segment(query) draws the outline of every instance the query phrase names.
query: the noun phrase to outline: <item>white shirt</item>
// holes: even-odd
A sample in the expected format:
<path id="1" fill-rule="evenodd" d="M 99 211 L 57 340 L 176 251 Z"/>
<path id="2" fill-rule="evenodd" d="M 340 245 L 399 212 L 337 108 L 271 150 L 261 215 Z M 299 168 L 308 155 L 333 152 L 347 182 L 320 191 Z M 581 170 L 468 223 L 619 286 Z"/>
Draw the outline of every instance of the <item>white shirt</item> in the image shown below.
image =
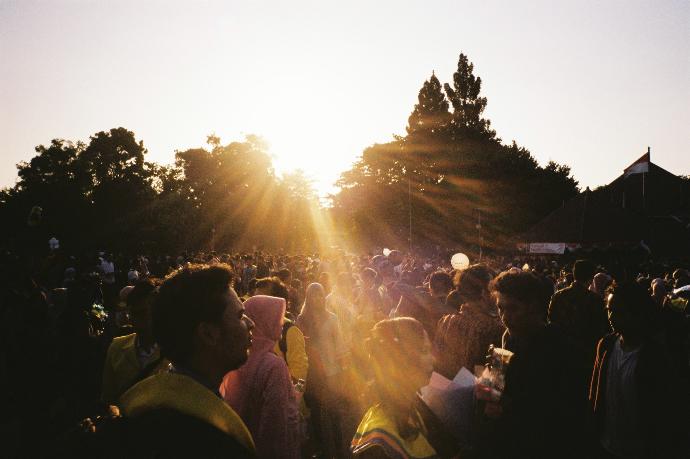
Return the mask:
<path id="1" fill-rule="evenodd" d="M 604 429 L 601 436 L 601 444 L 610 453 L 621 458 L 636 458 L 642 456 L 642 440 L 643 433 L 640 427 L 639 401 L 635 374 L 638 358 L 639 348 L 628 351 L 622 350 L 620 338 L 615 343 L 608 361 L 606 392 Z"/>

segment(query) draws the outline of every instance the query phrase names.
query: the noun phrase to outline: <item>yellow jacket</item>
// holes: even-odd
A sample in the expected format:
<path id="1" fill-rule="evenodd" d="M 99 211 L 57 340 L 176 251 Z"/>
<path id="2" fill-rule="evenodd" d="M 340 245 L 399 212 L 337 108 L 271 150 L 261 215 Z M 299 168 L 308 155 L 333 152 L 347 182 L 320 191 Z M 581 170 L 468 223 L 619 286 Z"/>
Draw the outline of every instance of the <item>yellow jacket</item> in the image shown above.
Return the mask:
<path id="1" fill-rule="evenodd" d="M 136 384 L 121 396 L 119 406 L 124 416 L 135 417 L 155 409 L 170 409 L 198 419 L 212 426 L 237 440 L 248 451 L 255 452 L 254 442 L 248 429 L 237 413 L 226 403 L 208 389 L 188 376 L 166 372 L 161 372 L 145 379 Z"/>
<path id="2" fill-rule="evenodd" d="M 101 400 L 105 403 L 115 403 L 119 396 L 135 383 L 142 375 L 143 368 L 139 362 L 137 357 L 136 340 L 136 333 L 128 335 L 114 338 L 108 349 L 103 370 Z M 160 358 L 160 354 L 157 349 L 148 361 L 153 362 Z M 153 372 L 158 371 L 167 365 L 168 361 L 161 361 Z"/>
<path id="3" fill-rule="evenodd" d="M 297 380 L 302 379 L 306 381 L 307 377 L 308 364 L 308 360 L 305 347 L 305 339 L 303 334 L 297 326 L 291 326 L 288 330 L 286 336 L 287 351 L 285 358 L 292 379 Z M 284 357 L 277 342 L 273 351 L 277 356 Z"/>
<path id="4" fill-rule="evenodd" d="M 351 451 L 354 458 L 370 448 L 375 447 L 381 448 L 383 453 L 389 458 L 404 459 L 430 459 L 439 457 L 428 441 L 423 432 L 419 432 L 415 437 L 406 439 L 400 436 L 396 424 L 381 405 L 377 404 L 370 408 L 365 414 L 351 443 Z"/>

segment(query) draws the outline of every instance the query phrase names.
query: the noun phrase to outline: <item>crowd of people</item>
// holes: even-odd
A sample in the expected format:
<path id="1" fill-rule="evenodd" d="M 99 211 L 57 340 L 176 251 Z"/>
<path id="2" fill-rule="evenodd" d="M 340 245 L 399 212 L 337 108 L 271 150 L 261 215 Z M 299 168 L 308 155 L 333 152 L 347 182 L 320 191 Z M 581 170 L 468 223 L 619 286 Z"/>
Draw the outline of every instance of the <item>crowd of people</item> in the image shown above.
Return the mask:
<path id="1" fill-rule="evenodd" d="M 351 254 L 339 249 L 312 255 L 255 252 L 234 254 L 202 253 L 152 257 L 115 255 L 104 252 L 71 257 L 57 247 L 41 258 L 2 252 L 0 380 L 2 457 L 70 457 L 451 458 L 563 457 L 602 458 L 689 457 L 690 345 L 690 273 L 685 262 L 627 265 L 550 257 L 495 257 L 455 270 L 446 254 Z M 487 395 L 479 383 L 471 402 L 472 422 L 468 435 L 459 435 L 429 405 L 421 393 L 434 372 L 450 381 L 464 368 L 479 377 L 497 348 L 510 355 L 501 392 Z"/>

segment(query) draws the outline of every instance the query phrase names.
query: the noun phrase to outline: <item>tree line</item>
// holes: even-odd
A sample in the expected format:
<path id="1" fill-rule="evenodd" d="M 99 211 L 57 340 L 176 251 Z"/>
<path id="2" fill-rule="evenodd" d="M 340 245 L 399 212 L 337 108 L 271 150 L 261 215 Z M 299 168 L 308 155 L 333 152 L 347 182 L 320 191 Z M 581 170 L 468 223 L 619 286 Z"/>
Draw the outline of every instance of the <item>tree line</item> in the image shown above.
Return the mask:
<path id="1" fill-rule="evenodd" d="M 36 155 L 29 161 L 18 164 L 18 180 L 15 186 L 0 191 L 0 217 L 4 223 L 0 229 L 2 241 L 11 247 L 21 248 L 39 242 L 46 245 L 49 237 L 57 237 L 62 245 L 77 250 L 93 250 L 134 251 L 150 253 L 176 253 L 183 250 L 223 248 L 249 249 L 257 245 L 298 249 L 315 237 L 309 214 L 317 201 L 310 179 L 300 170 L 279 176 L 275 173 L 265 144 L 257 136 L 247 136 L 244 140 L 223 145 L 217 136 L 211 135 L 207 140 L 208 147 L 176 151 L 174 165 L 164 166 L 146 160 L 147 150 L 131 131 L 120 127 L 94 134 L 87 143 L 54 139 L 49 146 L 36 146 Z"/>
<path id="2" fill-rule="evenodd" d="M 75 249 L 106 248 L 125 251 L 168 252 L 214 248 L 244 250 L 257 246 L 295 250 L 311 249 L 323 229 L 315 222 L 325 215 L 336 223 L 338 233 L 356 244 L 420 245 L 435 244 L 498 248 L 579 191 L 568 166 L 551 162 L 541 167 L 529 151 L 513 142 L 505 145 L 483 116 L 488 99 L 481 96 L 481 78 L 474 76 L 473 64 L 461 53 L 452 83 L 443 85 L 434 74 L 422 85 L 404 136 L 395 136 L 391 142 L 370 146 L 336 183 L 342 191 L 331 197 L 332 207 L 321 209 L 309 178 L 300 171 L 277 176 L 266 146 L 257 135 L 223 145 L 217 135 L 207 137 L 207 147 L 176 151 L 174 165 L 166 166 L 146 161 L 147 150 L 133 132 L 121 127 L 95 133 L 88 143 L 58 139 L 36 148 L 36 155 L 29 161 L 18 164 L 18 181 L 13 187 L 0 190 L 0 238 L 10 247 L 28 244 L 34 239 L 54 236 Z"/>

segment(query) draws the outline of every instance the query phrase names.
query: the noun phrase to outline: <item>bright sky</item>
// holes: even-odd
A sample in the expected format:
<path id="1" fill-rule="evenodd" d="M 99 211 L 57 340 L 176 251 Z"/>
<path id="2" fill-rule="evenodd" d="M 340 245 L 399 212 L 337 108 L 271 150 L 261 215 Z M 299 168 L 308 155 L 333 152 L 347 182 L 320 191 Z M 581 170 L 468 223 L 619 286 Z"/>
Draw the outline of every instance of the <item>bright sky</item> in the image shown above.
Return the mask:
<path id="1" fill-rule="evenodd" d="M 135 132 L 149 150 L 149 160 L 170 163 L 175 151 L 204 145 L 207 134 L 215 132 L 225 144 L 252 132 L 269 141 L 278 171 L 301 168 L 313 177 L 321 194 L 332 190 L 332 183 L 370 143 L 390 141 L 394 133 L 402 134 L 423 81 L 435 70 L 442 82 L 450 82 L 460 52 L 465 52 L 474 63 L 489 102 L 486 114 L 502 139 L 525 145 L 542 164 L 551 159 L 570 165 L 583 186 L 605 185 L 651 146 L 653 161 L 676 174 L 690 174 L 690 3 L 686 1 L 551 1 L 324 1 L 62 1 L 0 0 L 0 187 L 14 184 L 17 162 L 32 158 L 36 144 L 48 144 L 53 137 L 87 141 L 90 134 L 122 125 Z"/>

